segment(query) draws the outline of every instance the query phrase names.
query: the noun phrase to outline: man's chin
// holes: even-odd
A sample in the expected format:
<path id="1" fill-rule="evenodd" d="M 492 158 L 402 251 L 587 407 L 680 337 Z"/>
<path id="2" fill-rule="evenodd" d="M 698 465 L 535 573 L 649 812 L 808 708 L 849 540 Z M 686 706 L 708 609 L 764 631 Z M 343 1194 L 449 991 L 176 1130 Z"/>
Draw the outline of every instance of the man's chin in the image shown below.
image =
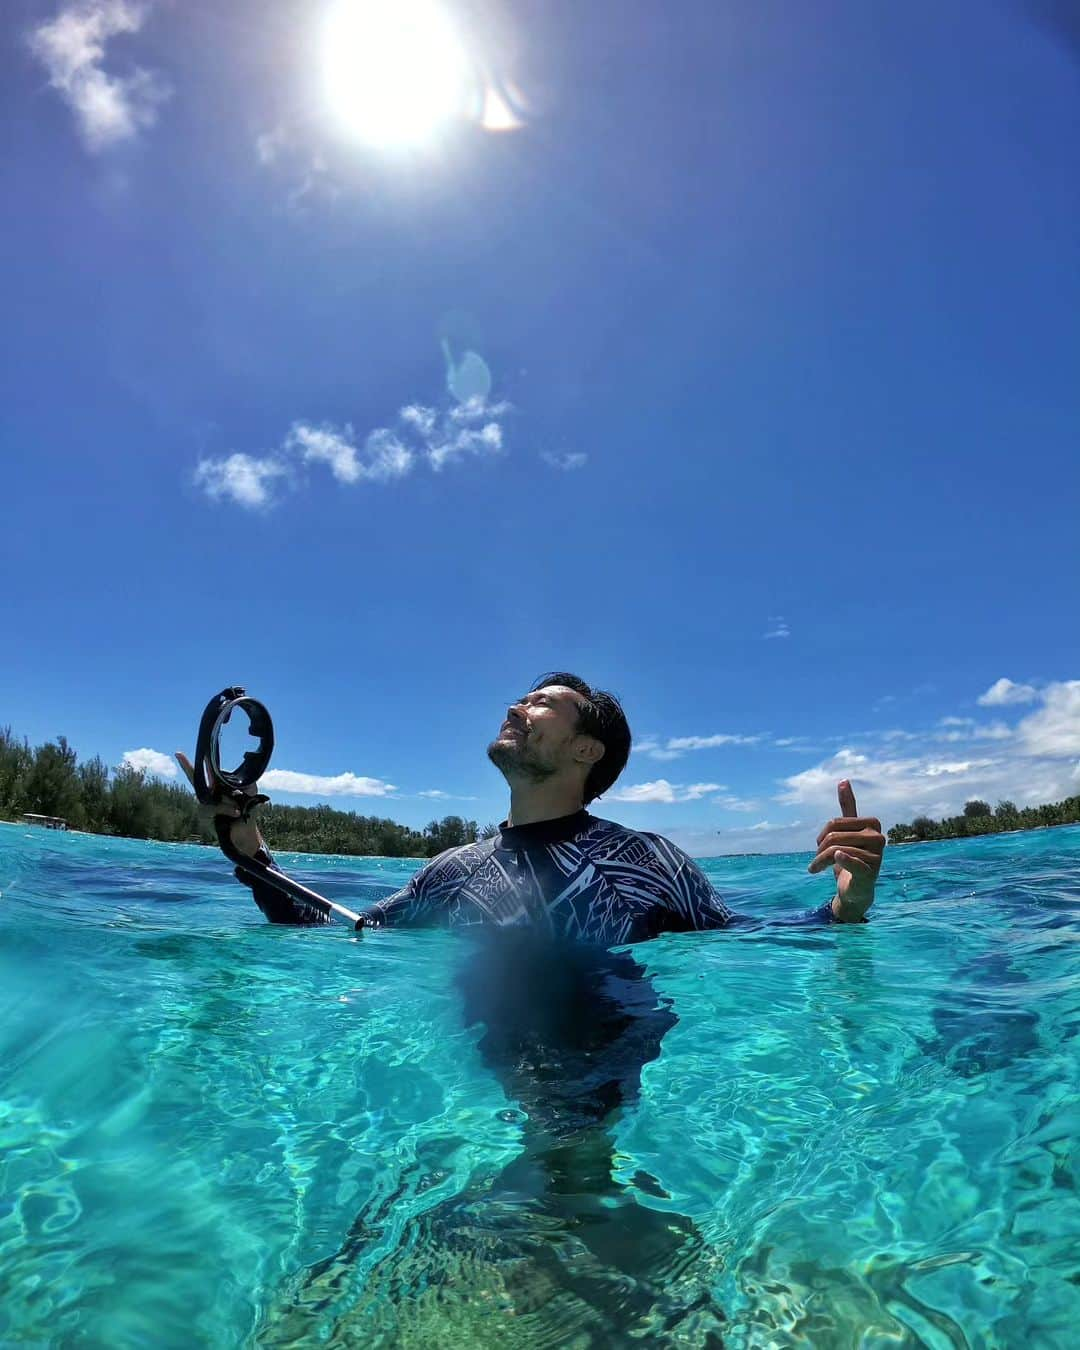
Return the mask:
<path id="1" fill-rule="evenodd" d="M 520 747 L 516 739 L 509 737 L 499 737 L 490 743 L 487 749 L 488 758 L 499 769 L 504 772 L 509 768 L 513 768 L 520 758 Z"/>
<path id="2" fill-rule="evenodd" d="M 512 735 L 498 738 L 489 745 L 487 752 L 489 760 L 508 778 L 526 779 L 536 782 L 542 781 L 551 776 L 553 770 L 534 760 L 520 738 Z"/>

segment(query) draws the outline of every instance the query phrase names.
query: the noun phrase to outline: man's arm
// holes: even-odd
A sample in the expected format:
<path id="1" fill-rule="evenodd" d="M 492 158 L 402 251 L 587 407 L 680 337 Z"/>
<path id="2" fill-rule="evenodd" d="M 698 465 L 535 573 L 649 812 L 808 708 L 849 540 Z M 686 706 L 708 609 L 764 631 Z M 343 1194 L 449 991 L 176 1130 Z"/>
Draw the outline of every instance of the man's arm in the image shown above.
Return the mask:
<path id="1" fill-rule="evenodd" d="M 866 922 L 866 914 L 873 902 L 875 886 L 886 842 L 878 818 L 858 816 L 852 785 L 846 779 L 837 785 L 841 815 L 827 822 L 817 837 L 818 852 L 807 870 L 816 874 L 832 863 L 836 879 L 836 893 L 822 906 L 794 914 L 764 919 L 731 911 L 697 864 L 668 840 L 653 836 L 674 888 L 669 907 L 679 914 L 681 923 L 693 930 L 707 930 L 734 925 L 801 926 Z"/>
<path id="2" fill-rule="evenodd" d="M 250 889 L 258 906 L 270 922 L 298 926 L 330 923 L 328 915 L 259 880 L 237 866 L 234 873 L 238 880 Z M 237 851 L 277 870 L 270 852 L 253 819 L 242 820 L 239 809 L 232 800 L 222 800 L 211 806 L 199 806 L 199 813 L 204 822 L 215 828 L 219 817 L 229 820 L 230 842 Z M 183 752 L 177 751 L 175 757 L 194 788 L 194 767 Z M 253 786 L 246 790 L 253 796 L 258 790 Z"/>
<path id="3" fill-rule="evenodd" d="M 835 922 L 831 900 L 817 908 L 774 918 L 764 918 L 736 912 L 728 907 L 696 862 L 670 844 L 668 846 L 680 860 L 676 879 L 682 888 L 689 891 L 693 898 L 690 914 L 693 920 L 689 927 L 695 931 L 705 931 L 719 928 L 757 926 L 815 926 Z"/>

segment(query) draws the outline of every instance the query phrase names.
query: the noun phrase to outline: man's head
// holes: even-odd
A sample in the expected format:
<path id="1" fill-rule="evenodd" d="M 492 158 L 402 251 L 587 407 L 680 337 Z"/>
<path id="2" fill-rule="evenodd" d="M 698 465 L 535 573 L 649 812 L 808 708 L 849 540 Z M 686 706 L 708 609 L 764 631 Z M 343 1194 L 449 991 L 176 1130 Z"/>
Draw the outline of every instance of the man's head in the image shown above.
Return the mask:
<path id="1" fill-rule="evenodd" d="M 530 692 L 511 705 L 496 740 L 488 747 L 488 756 L 510 782 L 523 780 L 538 783 L 561 777 L 569 783 L 580 783 L 582 801 L 587 804 L 612 786 L 627 762 L 631 743 L 630 729 L 618 700 L 606 691 L 595 690 L 579 678 L 567 672 L 551 672 L 536 682 Z"/>

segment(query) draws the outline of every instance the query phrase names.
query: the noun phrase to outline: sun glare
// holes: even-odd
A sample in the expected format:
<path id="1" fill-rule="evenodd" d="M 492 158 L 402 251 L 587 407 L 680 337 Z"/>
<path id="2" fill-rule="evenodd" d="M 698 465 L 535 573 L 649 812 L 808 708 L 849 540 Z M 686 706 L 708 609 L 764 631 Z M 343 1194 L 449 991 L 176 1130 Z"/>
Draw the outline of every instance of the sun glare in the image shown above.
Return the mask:
<path id="1" fill-rule="evenodd" d="M 468 93 L 468 61 L 460 40 L 445 9 L 434 0 L 336 0 L 325 20 L 322 55 L 325 90 L 334 115 L 352 135 L 373 146 L 390 148 L 420 145 L 433 137 L 443 124 L 463 113 Z"/>

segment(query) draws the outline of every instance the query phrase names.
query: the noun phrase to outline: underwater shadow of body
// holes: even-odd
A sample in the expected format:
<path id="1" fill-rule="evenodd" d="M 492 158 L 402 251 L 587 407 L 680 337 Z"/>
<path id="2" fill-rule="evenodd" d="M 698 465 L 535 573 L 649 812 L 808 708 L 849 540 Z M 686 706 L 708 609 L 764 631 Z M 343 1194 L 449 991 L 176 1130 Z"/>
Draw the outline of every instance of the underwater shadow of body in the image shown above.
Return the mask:
<path id="1" fill-rule="evenodd" d="M 612 1130 L 620 1111 L 638 1101 L 643 1067 L 659 1056 L 662 1038 L 678 1020 L 632 955 L 581 944 L 538 943 L 535 932 L 492 929 L 470 939 L 471 949 L 457 976 L 467 1024 L 484 1027 L 478 1046 L 484 1062 L 524 1114 L 521 1153 L 494 1178 L 475 1179 L 464 1191 L 420 1215 L 401 1244 L 378 1262 L 357 1301 L 352 1276 L 358 1254 L 377 1236 L 371 1214 L 359 1215 L 338 1253 L 308 1269 L 276 1322 L 273 1343 L 295 1344 L 319 1326 L 319 1340 L 327 1344 L 618 1346 L 630 1337 L 661 1345 L 671 1336 L 684 1346 L 721 1347 L 724 1316 L 708 1289 L 708 1249 L 695 1224 L 687 1216 L 642 1205 L 613 1175 L 615 1145 Z M 633 1178 L 637 1189 L 663 1197 L 657 1180 L 641 1171 Z"/>

